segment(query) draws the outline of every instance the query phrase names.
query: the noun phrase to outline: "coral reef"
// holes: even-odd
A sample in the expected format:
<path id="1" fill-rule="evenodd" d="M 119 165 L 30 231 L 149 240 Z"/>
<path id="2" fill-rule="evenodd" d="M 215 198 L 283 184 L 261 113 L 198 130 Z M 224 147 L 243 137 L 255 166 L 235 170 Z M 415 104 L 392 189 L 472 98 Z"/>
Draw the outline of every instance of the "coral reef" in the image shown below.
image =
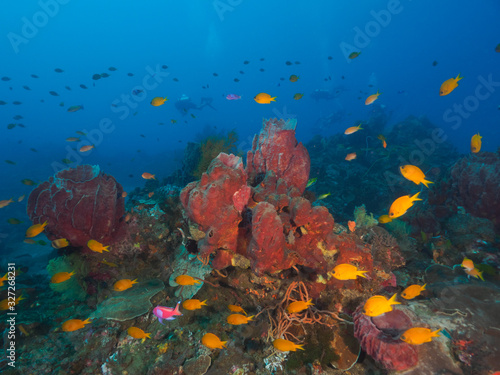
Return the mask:
<path id="1" fill-rule="evenodd" d="M 207 171 L 209 165 L 214 158 L 221 153 L 232 153 L 236 152 L 236 144 L 238 140 L 238 136 L 235 130 L 233 130 L 228 132 L 226 137 L 219 135 L 212 135 L 202 140 L 199 146 L 199 159 L 197 165 L 192 173 L 195 178 L 200 178 L 203 173 Z"/>
<path id="2" fill-rule="evenodd" d="M 125 238 L 127 232 L 123 217 L 125 210 L 122 196 L 123 188 L 113 177 L 102 172 L 98 166 L 82 165 L 75 168 L 70 168 L 59 172 L 48 180 L 37 186 L 31 193 L 28 199 L 27 212 L 31 220 L 35 223 L 48 222 L 45 232 L 49 239 L 66 238 L 73 247 L 84 247 L 91 238 L 109 246 Z"/>

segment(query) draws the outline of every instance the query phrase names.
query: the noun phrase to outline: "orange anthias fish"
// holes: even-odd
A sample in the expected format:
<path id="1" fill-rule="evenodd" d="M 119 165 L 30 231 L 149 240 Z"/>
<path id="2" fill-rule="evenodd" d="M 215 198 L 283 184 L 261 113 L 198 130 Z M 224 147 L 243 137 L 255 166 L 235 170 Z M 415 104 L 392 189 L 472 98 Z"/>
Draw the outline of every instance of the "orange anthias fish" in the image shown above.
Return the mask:
<path id="1" fill-rule="evenodd" d="M 90 324 L 91 323 L 90 318 L 89 318 L 84 321 L 83 321 L 79 319 L 73 319 L 65 321 L 62 326 L 62 330 L 66 332 L 71 332 L 84 328 L 86 324 Z"/>
<path id="2" fill-rule="evenodd" d="M 53 275 L 51 279 L 51 283 L 56 284 L 61 283 L 68 280 L 73 276 L 75 272 L 73 270 L 71 273 L 67 272 L 60 272 Z"/>
<path id="3" fill-rule="evenodd" d="M 378 97 L 381 93 L 380 94 L 377 90 L 377 93 L 369 96 L 365 101 L 365 105 L 369 105 L 371 104 L 378 99 Z"/>
<path id="4" fill-rule="evenodd" d="M 215 349 L 216 348 L 220 349 L 225 348 L 227 341 L 222 341 L 214 334 L 210 333 L 206 333 L 202 338 L 201 343 L 205 346 L 211 349 Z"/>
<path id="5" fill-rule="evenodd" d="M 379 295 L 373 296 L 367 300 L 365 304 L 363 309 L 365 315 L 372 317 L 378 316 L 388 312 L 392 311 L 392 305 L 400 304 L 401 303 L 396 301 L 397 295 L 398 294 L 394 294 L 389 300 L 385 297 Z"/>
<path id="6" fill-rule="evenodd" d="M 277 339 L 273 341 L 273 346 L 278 350 L 284 352 L 292 351 L 296 351 L 297 349 L 304 350 L 302 345 L 298 345 L 294 343 L 291 341 L 283 339 Z"/>
<path id="7" fill-rule="evenodd" d="M 439 94 L 440 96 L 444 96 L 449 94 L 450 93 L 457 87 L 458 87 L 458 81 L 462 79 L 464 77 L 460 77 L 460 73 L 456 78 L 451 78 L 445 81 L 441 86 Z"/>
<path id="8" fill-rule="evenodd" d="M 377 138 L 382 141 L 383 148 L 386 148 L 387 146 L 386 137 L 385 139 L 384 135 L 380 134 Z"/>
<path id="9" fill-rule="evenodd" d="M 361 128 L 361 123 L 357 126 L 350 127 L 345 130 L 344 134 L 349 135 L 354 133 L 364 128 Z"/>
<path id="10" fill-rule="evenodd" d="M 400 171 L 404 178 L 408 179 L 408 180 L 413 182 L 417 185 L 421 183 L 427 187 L 429 183 L 434 183 L 425 179 L 425 175 L 422 171 L 421 169 L 416 166 L 412 165 L 403 165 L 405 166 L 400 166 Z"/>
<path id="11" fill-rule="evenodd" d="M 478 133 L 474 135 L 473 136 L 471 139 L 471 152 L 473 153 L 477 153 L 480 151 L 482 143 L 481 138 L 482 140 L 482 136 Z"/>
<path id="12" fill-rule="evenodd" d="M 254 98 L 255 101 L 260 104 L 269 104 L 272 102 L 270 101 L 275 101 L 276 97 L 270 97 L 272 96 L 266 93 L 258 93 Z"/>
<path id="13" fill-rule="evenodd" d="M 116 291 L 124 291 L 130 288 L 135 284 L 137 283 L 137 279 L 133 280 L 127 279 L 122 279 L 114 283 L 113 289 Z"/>
<path id="14" fill-rule="evenodd" d="M 93 251 L 96 252 L 102 253 L 103 251 L 107 251 L 109 252 L 108 248 L 110 247 L 108 246 L 103 246 L 100 242 L 90 239 L 87 243 L 88 248 Z"/>
<path id="15" fill-rule="evenodd" d="M 471 276 L 475 278 L 479 278 L 483 281 L 485 281 L 482 275 L 484 273 L 481 271 L 478 270 L 480 269 L 476 268 L 476 267 L 471 270 L 465 269 L 465 271 L 468 275 L 469 277 Z"/>
<path id="16" fill-rule="evenodd" d="M 426 284 L 422 285 L 424 286 L 416 285 L 412 285 L 408 287 L 402 292 L 401 296 L 406 299 L 412 299 L 420 295 L 422 291 L 426 290 L 425 288 Z"/>
<path id="17" fill-rule="evenodd" d="M 412 345 L 420 345 L 427 342 L 431 342 L 433 337 L 439 337 L 438 333 L 442 330 L 440 329 L 432 332 L 429 328 L 414 327 L 414 328 L 409 329 L 402 334 L 400 338 L 405 342 Z"/>
<path id="18" fill-rule="evenodd" d="M 335 267 L 332 272 L 329 272 L 330 275 L 339 280 L 355 280 L 359 276 L 366 278 L 367 277 L 363 274 L 369 271 L 364 271 L 358 270 L 356 266 L 348 264 L 340 264 Z"/>
<path id="19" fill-rule="evenodd" d="M 302 311 L 307 309 L 309 306 L 313 306 L 312 299 L 307 300 L 309 301 L 297 301 L 290 303 L 287 307 L 287 312 L 291 314 L 294 313 L 298 313 Z"/>
<path id="20" fill-rule="evenodd" d="M 246 315 L 248 315 L 247 314 L 242 307 L 235 305 L 228 305 L 229 310 L 236 313 L 240 313 L 240 312 Z"/>
<path id="21" fill-rule="evenodd" d="M 155 175 L 145 172 L 141 175 L 143 177 L 141 178 L 148 179 L 155 179 Z"/>
<path id="22" fill-rule="evenodd" d="M 167 97 L 163 98 L 164 97 L 156 97 L 151 100 L 151 105 L 154 106 L 160 106 L 162 105 L 168 100 Z"/>
<path id="23" fill-rule="evenodd" d="M 93 145 L 87 145 L 80 147 L 79 151 L 82 152 L 87 152 L 91 150 L 96 147 Z"/>
<path id="24" fill-rule="evenodd" d="M 12 198 L 8 200 L 1 200 L 0 203 L 0 208 L 3 208 L 7 206 L 14 201 L 13 200 Z"/>
<path id="25" fill-rule="evenodd" d="M 201 284 L 201 282 L 188 275 L 180 275 L 176 277 L 174 281 L 178 284 L 184 286 L 188 285 Z"/>
<path id="26" fill-rule="evenodd" d="M 4 282 L 8 280 L 8 271 L 4 276 L 0 278 L 0 287 L 3 286 Z"/>
<path id="27" fill-rule="evenodd" d="M 355 152 L 354 153 L 350 153 L 346 155 L 345 160 L 347 161 L 351 161 L 355 159 L 356 159 L 357 155 Z"/>
<path id="28" fill-rule="evenodd" d="M 348 227 L 351 232 L 354 232 L 356 227 L 356 222 L 354 221 L 348 221 Z"/>
<path id="29" fill-rule="evenodd" d="M 0 311 L 4 311 L 7 310 L 12 307 L 12 301 L 8 301 L 10 300 L 7 298 L 1 301 L 0 302 Z M 24 295 L 22 295 L 17 298 L 16 298 L 14 302 L 14 306 L 17 305 L 20 301 L 26 299 L 22 296 Z"/>
<path id="30" fill-rule="evenodd" d="M 246 324 L 253 319 L 254 316 L 253 315 L 248 317 L 244 315 L 238 314 L 232 314 L 228 316 L 226 320 L 227 322 L 228 323 L 232 325 L 239 325 Z"/>
<path id="31" fill-rule="evenodd" d="M 400 197 L 393 202 L 389 210 L 389 215 L 392 220 L 403 215 L 407 212 L 407 210 L 413 206 L 414 202 L 418 200 L 418 201 L 423 200 L 418 198 L 419 192 L 412 196 L 408 195 Z"/>
<path id="32" fill-rule="evenodd" d="M 135 327 L 129 327 L 127 330 L 128 335 L 134 338 L 138 339 L 142 339 L 142 342 L 144 342 L 146 338 L 147 338 L 151 339 L 150 334 L 152 333 L 145 333 L 142 329 Z"/>
<path id="33" fill-rule="evenodd" d="M 43 224 L 35 224 L 29 227 L 26 232 L 25 237 L 30 238 L 34 237 L 38 235 L 42 232 L 43 232 L 48 223 L 46 220 Z"/>
<path id="34" fill-rule="evenodd" d="M 462 267 L 469 271 L 472 271 L 475 267 L 475 266 L 472 260 L 466 257 L 464 257 L 463 262 L 461 264 Z"/>
<path id="35" fill-rule="evenodd" d="M 182 304 L 183 308 L 190 311 L 194 310 L 201 309 L 202 306 L 207 306 L 206 301 L 207 300 L 201 301 L 198 299 L 187 299 L 189 300 L 185 300 Z"/>

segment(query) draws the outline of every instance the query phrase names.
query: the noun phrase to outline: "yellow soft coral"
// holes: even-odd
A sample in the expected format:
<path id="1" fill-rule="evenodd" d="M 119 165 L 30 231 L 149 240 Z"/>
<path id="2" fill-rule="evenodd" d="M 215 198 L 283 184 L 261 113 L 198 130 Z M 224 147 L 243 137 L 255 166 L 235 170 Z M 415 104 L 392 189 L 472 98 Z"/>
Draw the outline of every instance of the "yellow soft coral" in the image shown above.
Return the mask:
<path id="1" fill-rule="evenodd" d="M 197 178 L 201 178 L 202 174 L 207 171 L 208 167 L 213 159 L 218 156 L 220 152 L 230 153 L 234 153 L 236 150 L 236 145 L 238 138 L 236 131 L 233 130 L 228 133 L 227 137 L 216 135 L 210 136 L 201 142 L 200 149 L 200 158 L 197 166 L 192 175 Z"/>

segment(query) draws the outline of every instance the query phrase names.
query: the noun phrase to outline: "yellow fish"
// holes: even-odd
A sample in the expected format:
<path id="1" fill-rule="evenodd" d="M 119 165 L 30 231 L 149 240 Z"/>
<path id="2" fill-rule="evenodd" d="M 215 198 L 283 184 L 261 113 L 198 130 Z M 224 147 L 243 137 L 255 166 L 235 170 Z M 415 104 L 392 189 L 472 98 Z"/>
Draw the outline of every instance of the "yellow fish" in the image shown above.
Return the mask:
<path id="1" fill-rule="evenodd" d="M 331 195 L 330 191 L 329 193 L 325 193 L 320 195 L 321 196 L 318 196 L 317 200 L 321 200 L 325 199 L 329 196 Z"/>
<path id="2" fill-rule="evenodd" d="M 435 330 L 437 331 L 432 331 L 428 328 L 416 327 L 409 329 L 402 334 L 400 338 L 405 342 L 412 345 L 420 345 L 424 343 L 432 341 L 432 337 L 439 337 L 438 333 L 442 330 L 441 329 Z"/>
<path id="3" fill-rule="evenodd" d="M 22 294 L 21 296 L 15 299 L 14 304 L 13 306 L 12 303 L 14 303 L 7 298 L 1 301 L 0 302 L 0 310 L 3 311 L 7 310 L 12 307 L 18 304 L 20 301 L 25 299 Z"/>
<path id="4" fill-rule="evenodd" d="M 329 274 L 339 280 L 353 280 L 357 278 L 359 276 L 366 278 L 367 277 L 363 275 L 368 271 L 362 271 L 357 269 L 357 267 L 349 264 L 340 264 L 335 267 L 332 272 L 329 272 Z"/>
<path id="5" fill-rule="evenodd" d="M 197 299 L 188 299 L 183 302 L 182 305 L 184 309 L 192 311 L 193 310 L 201 309 L 202 306 L 207 306 L 206 301 L 207 300 L 201 301 Z"/>
<path id="6" fill-rule="evenodd" d="M 418 198 L 419 192 L 412 196 L 409 195 L 400 197 L 393 202 L 389 210 L 389 215 L 391 219 L 399 217 L 406 213 L 408 209 L 412 207 L 415 201 L 419 200 L 417 201 L 423 200 Z"/>
<path id="7" fill-rule="evenodd" d="M 216 348 L 220 349 L 225 348 L 227 341 L 221 341 L 217 335 L 210 333 L 206 333 L 202 338 L 201 343 L 205 346 L 211 349 L 215 349 Z"/>
<path id="8" fill-rule="evenodd" d="M 364 128 L 361 128 L 361 123 L 357 126 L 350 127 L 345 130 L 344 134 L 349 135 L 354 133 Z"/>
<path id="9" fill-rule="evenodd" d="M 451 78 L 445 81 L 441 86 L 439 94 L 440 96 L 444 96 L 449 94 L 450 93 L 457 87 L 458 87 L 458 81 L 462 79 L 464 77 L 460 77 L 460 73 L 456 78 Z"/>
<path id="10" fill-rule="evenodd" d="M 61 283 L 68 280 L 73 276 L 75 272 L 73 270 L 71 273 L 67 272 L 60 272 L 53 275 L 51 279 L 51 283 L 56 284 Z"/>
<path id="11" fill-rule="evenodd" d="M 43 232 L 48 223 L 46 221 L 42 224 L 36 224 L 29 227 L 26 232 L 25 237 L 30 238 L 34 237 L 38 235 L 42 232 Z"/>
<path id="12" fill-rule="evenodd" d="M 464 268 L 469 271 L 472 271 L 475 267 L 475 266 L 472 260 L 467 258 L 468 257 L 464 257 L 463 261 L 461 265 Z"/>
<path id="13" fill-rule="evenodd" d="M 420 295 L 422 291 L 426 290 L 425 288 L 426 284 L 422 285 L 424 286 L 416 285 L 412 285 L 406 288 L 401 294 L 402 297 L 406 299 L 412 299 Z"/>
<path id="14" fill-rule="evenodd" d="M 298 313 L 308 308 L 308 307 L 313 305 L 312 300 L 312 299 L 307 300 L 309 301 L 297 301 L 290 303 L 287 307 L 287 312 L 290 313 Z"/>
<path id="15" fill-rule="evenodd" d="M 62 326 L 62 330 L 66 332 L 71 332 L 84 328 L 86 324 L 90 324 L 91 323 L 90 318 L 89 318 L 84 321 L 83 321 L 79 319 L 73 319 L 65 321 Z"/>
<path id="16" fill-rule="evenodd" d="M 385 138 L 384 135 L 380 134 L 377 137 L 378 139 L 382 141 L 383 148 L 386 148 L 387 147 L 387 143 Z"/>
<path id="17" fill-rule="evenodd" d="M 58 249 L 63 248 L 69 246 L 69 243 L 67 239 L 63 238 L 59 239 L 57 239 L 52 241 L 51 243 L 53 248 Z"/>
<path id="18" fill-rule="evenodd" d="M 87 243 L 88 248 L 93 251 L 96 252 L 102 253 L 103 251 L 107 251 L 109 252 L 108 248 L 110 247 L 108 246 L 103 246 L 100 242 L 93 240 L 89 240 Z"/>
<path id="19" fill-rule="evenodd" d="M 238 314 L 231 314 L 226 319 L 229 324 L 234 325 L 239 325 L 246 324 L 253 319 L 254 316 L 253 315 L 248 317 L 244 315 Z"/>
<path id="20" fill-rule="evenodd" d="M 201 282 L 188 275 L 179 275 L 181 276 L 177 276 L 174 281 L 178 284 L 184 286 L 188 285 L 201 284 Z"/>
<path id="21" fill-rule="evenodd" d="M 378 218 L 378 222 L 382 224 L 388 223 L 392 221 L 392 219 L 388 216 L 390 215 L 382 215 Z"/>
<path id="22" fill-rule="evenodd" d="M 152 333 L 145 333 L 142 329 L 135 327 L 129 327 L 127 331 L 128 335 L 134 338 L 138 339 L 142 339 L 142 342 L 144 342 L 146 338 L 147 338 L 151 339 L 150 334 Z"/>
<path id="23" fill-rule="evenodd" d="M 168 100 L 166 96 L 165 98 L 159 97 L 154 97 L 151 101 L 151 105 L 154 106 L 160 106 L 162 105 Z"/>
<path id="24" fill-rule="evenodd" d="M 473 136 L 471 139 L 471 152 L 473 153 L 477 153 L 480 151 L 482 143 L 481 138 L 482 140 L 482 136 L 478 133 L 474 135 Z"/>
<path id="25" fill-rule="evenodd" d="M 284 352 L 292 351 L 296 351 L 297 349 L 304 350 L 302 345 L 298 345 L 288 340 L 282 339 L 277 339 L 273 341 L 273 346 L 278 350 Z"/>
<path id="26" fill-rule="evenodd" d="M 8 271 L 4 276 L 0 278 L 0 287 L 3 286 L 5 280 L 6 282 L 8 279 Z"/>
<path id="27" fill-rule="evenodd" d="M 398 294 L 394 294 L 389 300 L 386 297 L 378 295 L 372 297 L 367 300 L 364 306 L 364 314 L 368 316 L 373 317 L 381 315 L 385 313 L 393 310 L 391 305 L 400 304 L 396 299 Z"/>
<path id="28" fill-rule="evenodd" d="M 297 93 L 295 94 L 294 94 L 293 98 L 294 100 L 298 100 L 302 98 L 303 96 L 303 94 L 301 93 Z"/>
<path id="29" fill-rule="evenodd" d="M 248 315 L 247 314 L 242 307 L 235 305 L 228 305 L 229 310 L 233 312 L 238 313 L 240 312 L 246 315 Z"/>
<path id="30" fill-rule="evenodd" d="M 254 98 L 255 101 L 260 104 L 269 104 L 272 102 L 270 101 L 275 101 L 276 97 L 270 97 L 272 96 L 266 93 L 258 93 Z"/>
<path id="31" fill-rule="evenodd" d="M 8 200 L 1 200 L 0 203 L 0 208 L 3 208 L 7 206 L 14 201 L 13 200 L 12 198 Z"/>
<path id="32" fill-rule="evenodd" d="M 299 76 L 292 74 L 289 78 L 290 81 L 292 82 L 296 82 L 299 78 Z"/>
<path id="33" fill-rule="evenodd" d="M 421 183 L 427 187 L 429 183 L 434 183 L 425 179 L 425 175 L 421 169 L 416 166 L 412 165 L 403 165 L 405 166 L 400 166 L 400 171 L 404 178 L 408 179 L 408 180 L 413 182 L 417 185 Z"/>
<path id="34" fill-rule="evenodd" d="M 133 280 L 127 279 L 122 279 L 114 283 L 113 289 L 116 291 L 124 291 L 130 288 L 135 284 L 137 283 L 137 279 Z"/>
<path id="35" fill-rule="evenodd" d="M 365 101 L 365 105 L 369 105 L 371 104 L 378 99 L 378 97 L 381 93 L 380 94 L 377 90 L 377 93 L 369 96 Z"/>
<path id="36" fill-rule="evenodd" d="M 474 269 L 470 270 L 465 269 L 465 272 L 469 275 L 467 276 L 471 276 L 475 278 L 479 278 L 483 281 L 485 281 L 482 275 L 483 272 L 481 270 L 480 272 L 478 268 L 472 268 Z"/>

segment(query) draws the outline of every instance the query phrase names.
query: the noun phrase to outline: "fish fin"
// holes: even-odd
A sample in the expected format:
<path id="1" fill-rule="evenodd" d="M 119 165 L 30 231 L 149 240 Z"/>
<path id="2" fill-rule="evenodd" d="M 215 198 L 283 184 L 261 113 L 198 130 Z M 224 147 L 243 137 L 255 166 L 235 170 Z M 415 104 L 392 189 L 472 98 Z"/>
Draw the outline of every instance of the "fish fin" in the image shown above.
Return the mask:
<path id="1" fill-rule="evenodd" d="M 143 338 L 141 341 L 141 343 L 144 343 L 146 339 L 147 338 Z"/>
<path id="2" fill-rule="evenodd" d="M 91 318 L 87 318 L 84 322 L 83 320 L 83 325 L 90 324 L 91 322 Z"/>
<path id="3" fill-rule="evenodd" d="M 253 320 L 253 319 L 255 315 L 254 315 L 247 317 L 247 320 Z"/>
<path id="4" fill-rule="evenodd" d="M 424 179 L 421 181 L 427 188 L 429 183 L 433 184 L 432 183 L 434 182 L 430 181 Z"/>
<path id="5" fill-rule="evenodd" d="M 460 72 L 455 79 L 456 81 L 457 82 L 465 77 L 460 77 Z"/>
<path id="6" fill-rule="evenodd" d="M 479 271 L 478 269 L 478 274 L 479 278 L 483 281 L 485 281 L 482 275 L 483 273 L 483 271 Z"/>
<path id="7" fill-rule="evenodd" d="M 164 325 L 163 320 L 163 318 L 160 318 L 158 317 L 159 322 L 163 325 Z"/>
<path id="8" fill-rule="evenodd" d="M 181 302 L 179 301 L 176 306 L 174 310 L 174 312 L 181 314 L 180 313 L 180 304 Z"/>
<path id="9" fill-rule="evenodd" d="M 275 101 L 276 97 L 271 97 L 270 101 Z"/>
<path id="10" fill-rule="evenodd" d="M 194 282 L 196 284 L 201 284 L 201 282 L 200 281 L 195 279 Z"/>
<path id="11" fill-rule="evenodd" d="M 205 301 L 200 302 L 200 306 L 207 306 L 206 301 L 208 300 L 203 300 Z"/>
<path id="12" fill-rule="evenodd" d="M 312 300 L 313 299 L 309 299 L 306 303 L 308 306 L 313 305 Z"/>
<path id="13" fill-rule="evenodd" d="M 426 283 L 422 286 L 421 291 L 427 290 L 425 288 L 427 284 Z"/>
<path id="14" fill-rule="evenodd" d="M 151 339 L 150 335 L 152 334 L 150 333 L 146 333 L 145 335 L 145 339 L 146 337 L 150 339 Z"/>
<path id="15" fill-rule="evenodd" d="M 102 250 L 104 251 L 108 251 L 109 253 L 108 247 L 109 249 L 109 244 L 108 246 L 104 246 Z"/>
<path id="16" fill-rule="evenodd" d="M 135 284 L 138 283 L 137 280 L 138 279 L 134 279 L 131 283 L 131 284 Z"/>
<path id="17" fill-rule="evenodd" d="M 295 347 L 296 349 L 305 350 L 303 347 L 303 345 L 295 345 Z"/>
<path id="18" fill-rule="evenodd" d="M 396 301 L 397 297 L 397 293 L 396 293 L 388 300 L 390 301 L 388 301 L 390 305 L 398 304 L 402 304 L 401 303 Z"/>
<path id="19" fill-rule="evenodd" d="M 74 275 L 75 273 L 74 269 L 72 272 L 71 270 L 71 273 L 69 275 L 70 277 Z"/>
<path id="20" fill-rule="evenodd" d="M 227 341 L 222 341 L 221 344 L 222 347 L 226 348 L 226 345 Z"/>

